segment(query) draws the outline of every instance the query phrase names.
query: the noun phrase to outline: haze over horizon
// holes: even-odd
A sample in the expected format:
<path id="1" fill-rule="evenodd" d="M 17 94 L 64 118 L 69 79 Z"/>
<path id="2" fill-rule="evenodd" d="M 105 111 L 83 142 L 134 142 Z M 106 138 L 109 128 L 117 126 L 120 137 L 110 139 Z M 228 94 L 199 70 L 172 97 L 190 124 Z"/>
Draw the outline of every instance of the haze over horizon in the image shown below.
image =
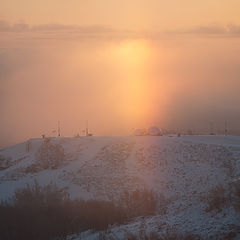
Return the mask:
<path id="1" fill-rule="evenodd" d="M 83 1 L 43 0 L 32 1 L 28 0 L 0 0 L 0 135 L 0 148 L 33 137 L 39 137 L 43 134 L 50 135 L 57 127 L 57 121 L 60 120 L 64 136 L 71 136 L 84 130 L 87 119 L 94 135 L 130 135 L 134 128 L 142 128 L 156 125 L 163 128 L 180 129 L 205 129 L 209 127 L 209 122 L 214 122 L 215 130 L 223 128 L 225 119 L 230 125 L 231 130 L 240 130 L 240 109 L 239 105 L 240 99 L 240 43 L 240 2 L 236 0 L 171 1 L 143 0 L 120 1 L 100 0 Z"/>

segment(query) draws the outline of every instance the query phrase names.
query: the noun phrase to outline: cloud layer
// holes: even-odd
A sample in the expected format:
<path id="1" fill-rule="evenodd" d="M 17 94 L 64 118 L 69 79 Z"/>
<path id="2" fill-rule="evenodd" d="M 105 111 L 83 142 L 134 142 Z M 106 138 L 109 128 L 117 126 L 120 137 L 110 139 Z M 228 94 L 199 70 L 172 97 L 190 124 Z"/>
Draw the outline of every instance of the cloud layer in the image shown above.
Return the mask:
<path id="1" fill-rule="evenodd" d="M 66 31 L 70 30 L 78 32 L 87 33 L 105 33 L 112 32 L 115 30 L 109 26 L 97 25 L 86 26 L 74 25 L 52 24 L 46 24 L 29 26 L 31 25 L 23 23 L 19 23 L 11 25 L 7 22 L 2 20 L 0 20 L 0 32 L 19 32 L 38 31 L 54 31 L 52 32 L 59 31 Z"/>
<path id="2" fill-rule="evenodd" d="M 187 29 L 182 29 L 173 31 L 169 31 L 168 33 L 177 34 L 185 34 L 198 35 L 217 36 L 227 37 L 230 36 L 235 37 L 239 37 L 240 35 L 240 25 L 237 25 L 229 24 L 225 26 L 217 25 L 201 26 L 197 26 Z"/>
<path id="3" fill-rule="evenodd" d="M 110 26 L 98 25 L 83 26 L 79 25 L 50 24 L 46 24 L 36 25 L 30 26 L 29 24 L 23 23 L 10 24 L 4 20 L 0 20 L 0 32 L 37 32 L 58 33 L 69 32 L 79 34 L 87 35 L 116 34 L 121 34 L 126 36 L 128 35 L 141 36 L 153 38 L 157 38 L 163 35 L 186 35 L 207 36 L 230 37 L 240 37 L 240 25 L 229 24 L 224 26 L 215 24 L 213 25 L 199 26 L 195 26 L 191 28 L 183 29 L 179 29 L 168 31 L 153 31 L 155 32 L 147 31 L 121 30 L 114 28 Z"/>

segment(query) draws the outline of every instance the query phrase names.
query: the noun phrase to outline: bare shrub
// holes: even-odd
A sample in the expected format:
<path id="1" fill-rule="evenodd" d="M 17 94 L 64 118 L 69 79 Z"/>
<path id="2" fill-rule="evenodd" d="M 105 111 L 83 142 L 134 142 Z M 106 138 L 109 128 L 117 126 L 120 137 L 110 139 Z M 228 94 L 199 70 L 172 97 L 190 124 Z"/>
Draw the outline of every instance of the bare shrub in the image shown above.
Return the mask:
<path id="1" fill-rule="evenodd" d="M 230 186 L 231 190 L 231 199 L 234 207 L 238 212 L 240 209 L 240 179 L 239 179 L 236 181 L 232 182 Z"/>
<path id="2" fill-rule="evenodd" d="M 25 188 L 16 190 L 13 197 L 11 201 L 12 201 L 14 205 L 19 207 L 22 206 L 29 206 L 33 205 L 33 207 L 40 207 L 40 205 L 58 205 L 65 201 L 64 200 L 68 199 L 68 194 L 66 191 L 62 190 L 59 189 L 56 184 L 52 183 L 49 184 L 45 186 L 40 186 L 38 182 L 35 180 L 33 185 L 27 184 Z"/>
<path id="3" fill-rule="evenodd" d="M 90 200 L 92 201 L 74 200 L 70 200 L 66 191 L 60 189 L 54 184 L 50 184 L 45 186 L 41 186 L 35 181 L 33 185 L 27 185 L 25 188 L 17 190 L 12 198 L 7 202 L 0 204 L 0 233 L 1 239 L 8 240 L 46 240 L 56 238 L 56 237 L 61 238 L 68 235 L 68 234 L 77 233 L 90 229 L 97 230 L 103 230 L 108 228 L 108 226 L 116 223 L 120 224 L 129 220 L 129 219 L 126 213 L 128 210 L 120 205 L 116 205 L 112 202 Z"/>
<path id="4" fill-rule="evenodd" d="M 150 232 L 148 235 L 145 230 L 144 234 L 141 236 L 138 235 L 140 234 L 136 234 L 131 232 L 126 232 L 124 235 L 124 240 L 201 240 L 203 239 L 200 235 L 187 233 L 181 233 L 175 230 L 171 230 L 173 231 L 168 231 L 164 234 L 161 234 L 161 235 L 156 232 Z M 102 233 L 101 234 L 97 239 L 98 240 L 120 240 L 116 237 L 107 235 L 108 234 Z"/>
<path id="5" fill-rule="evenodd" d="M 125 191 L 120 197 L 120 203 L 125 209 L 126 207 L 126 213 L 129 218 L 135 217 L 138 216 L 148 216 L 156 214 L 158 197 L 153 191 L 146 189 L 138 189 L 132 192 Z"/>
<path id="6" fill-rule="evenodd" d="M 124 234 L 124 239 L 129 240 L 138 240 L 138 236 L 137 235 L 130 232 L 128 232 Z"/>
<path id="7" fill-rule="evenodd" d="M 67 197 L 66 193 L 64 191 L 60 191 L 53 183 L 42 187 L 36 181 L 32 186 L 28 185 L 24 188 L 16 191 L 12 199 L 8 202 L 2 203 L 0 206 L 0 236 L 6 240 L 26 240 L 35 239 L 40 240 L 49 239 L 55 236 L 60 236 L 66 235 L 67 231 L 66 227 L 68 223 L 69 219 L 64 216 L 62 209 L 63 203 Z"/>
<path id="8" fill-rule="evenodd" d="M 209 211 L 216 210 L 221 211 L 224 206 L 226 205 L 227 201 L 226 191 L 222 185 L 219 185 L 211 189 L 207 197 L 207 206 L 205 210 L 207 212 L 211 212 Z"/>
<path id="9" fill-rule="evenodd" d="M 90 200 L 89 201 L 77 200 L 70 200 L 68 193 L 63 189 L 59 189 L 54 183 L 44 186 L 40 186 L 36 180 L 32 186 L 28 184 L 25 188 L 17 190 L 12 198 L 7 202 L 0 204 L 0 233 L 1 239 L 8 240 L 46 240 L 63 238 L 70 234 L 77 233 L 90 229 L 98 231 L 105 230 L 112 224 L 121 224 L 129 221 L 132 217 L 136 217 L 144 215 L 154 214 L 156 206 L 157 197 L 152 191 L 144 190 L 137 190 L 131 193 L 127 193 L 126 197 L 116 205 L 115 202 Z M 144 221 L 138 234 L 143 239 L 150 239 L 145 233 Z M 128 235 L 125 239 L 134 239 L 134 235 Z M 105 235 L 101 234 L 101 239 L 105 239 Z"/>

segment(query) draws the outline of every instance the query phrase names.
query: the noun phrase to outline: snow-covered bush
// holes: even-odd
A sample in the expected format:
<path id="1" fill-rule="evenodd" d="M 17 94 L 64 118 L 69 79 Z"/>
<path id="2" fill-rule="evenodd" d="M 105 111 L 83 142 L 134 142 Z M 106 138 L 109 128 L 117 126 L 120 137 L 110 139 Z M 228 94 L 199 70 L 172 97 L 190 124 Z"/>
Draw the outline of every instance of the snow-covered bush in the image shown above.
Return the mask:
<path id="1" fill-rule="evenodd" d="M 56 144 L 56 145 L 51 143 L 50 139 L 45 139 L 43 143 L 41 145 L 37 153 L 36 154 L 36 158 L 37 162 L 41 167 L 45 169 L 50 168 L 56 168 L 63 162 L 65 157 L 63 148 L 60 144 Z"/>
<path id="2" fill-rule="evenodd" d="M 1 155 L 0 156 L 0 170 L 3 170 L 11 166 L 10 160 L 12 159 L 8 158 L 7 158 Z"/>

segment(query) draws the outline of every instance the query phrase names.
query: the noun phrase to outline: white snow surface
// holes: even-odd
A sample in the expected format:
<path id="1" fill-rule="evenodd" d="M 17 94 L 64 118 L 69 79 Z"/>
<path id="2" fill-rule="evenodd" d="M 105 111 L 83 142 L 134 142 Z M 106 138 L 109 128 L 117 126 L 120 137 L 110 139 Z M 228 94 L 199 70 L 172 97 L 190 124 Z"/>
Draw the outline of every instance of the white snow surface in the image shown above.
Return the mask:
<path id="1" fill-rule="evenodd" d="M 33 183 L 35 178 L 42 186 L 54 181 L 60 188 L 67 190 L 72 198 L 107 200 L 116 200 L 124 190 L 132 191 L 138 189 L 147 188 L 163 194 L 169 202 L 167 214 L 158 214 L 153 217 L 133 219 L 129 224 L 118 226 L 112 226 L 109 230 L 109 234 L 115 235 L 122 240 L 126 231 L 137 232 L 143 222 L 147 232 L 156 231 L 164 231 L 170 227 L 210 237 L 235 227 L 240 227 L 240 214 L 230 207 L 218 212 L 205 212 L 206 204 L 203 199 L 212 188 L 220 184 L 226 186 L 240 175 L 240 137 L 234 136 L 184 136 L 180 137 L 158 136 L 146 136 L 142 137 L 132 136 L 126 137 L 89 137 L 67 138 L 51 138 L 51 144 L 59 144 L 64 148 L 65 160 L 63 164 L 55 169 L 47 169 L 36 172 L 30 172 L 26 169 L 36 162 L 35 156 L 44 139 L 29 139 L 29 152 L 26 142 L 1 150 L 0 157 L 5 159 L 4 167 L 0 169 L 0 200 L 5 200 L 12 196 L 16 189 L 25 187 L 27 183 Z M 98 233 L 88 231 L 79 236 L 69 236 L 69 239 L 95 239 Z M 229 164 L 234 167 L 232 172 L 229 168 Z"/>

